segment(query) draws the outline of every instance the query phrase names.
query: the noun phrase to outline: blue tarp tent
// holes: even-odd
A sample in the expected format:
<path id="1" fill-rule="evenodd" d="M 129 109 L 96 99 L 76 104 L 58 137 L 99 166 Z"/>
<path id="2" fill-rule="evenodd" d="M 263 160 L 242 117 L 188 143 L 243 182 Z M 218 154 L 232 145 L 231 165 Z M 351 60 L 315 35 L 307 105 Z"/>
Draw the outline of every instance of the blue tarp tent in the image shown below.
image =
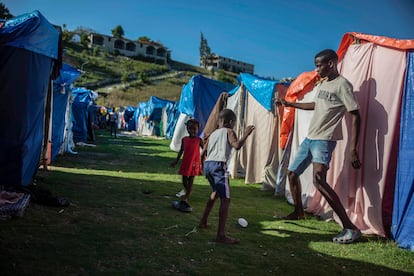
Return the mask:
<path id="1" fill-rule="evenodd" d="M 211 111 L 216 103 L 217 100 L 222 92 L 227 92 L 235 88 L 234 84 L 219 81 L 207 78 L 201 75 L 197 75 L 192 77 L 188 83 L 183 87 L 178 107 L 179 112 L 194 118 L 200 122 L 200 130 L 201 132 L 207 121 Z"/>
<path id="2" fill-rule="evenodd" d="M 172 139 L 174 132 L 178 119 L 179 115 L 178 108 L 178 102 L 175 102 L 173 105 L 169 106 L 166 112 L 167 112 L 168 116 L 167 127 L 166 126 L 165 137 L 168 139 Z"/>
<path id="3" fill-rule="evenodd" d="M 93 100 L 96 96 L 96 93 L 91 90 L 81 87 L 77 87 L 72 89 L 73 96 L 74 98 L 72 106 L 73 126 L 72 130 L 73 132 L 73 138 L 75 143 L 80 142 L 95 141 L 94 134 L 92 123 L 96 115 L 95 113 L 95 109 L 93 105 Z"/>
<path id="4" fill-rule="evenodd" d="M 397 175 L 396 179 L 392 220 L 392 226 L 391 233 L 394 240 L 402 247 L 414 251 L 414 170 L 414 139 L 413 135 L 414 131 L 414 51 L 408 54 L 408 61 L 406 73 L 405 86 L 402 102 L 402 108 L 400 126 L 400 143 L 398 157 Z"/>
<path id="5" fill-rule="evenodd" d="M 222 92 L 229 92 L 235 88 L 234 84 L 219 81 L 207 78 L 201 75 L 195 75 L 190 79 L 188 83 L 184 85 L 182 91 L 178 105 L 178 117 L 170 145 L 170 148 L 175 151 L 179 150 L 181 146 L 181 139 L 188 134 L 184 123 L 191 117 L 199 121 L 200 125 L 199 135 L 201 134 L 216 103 Z"/>
<path id="6" fill-rule="evenodd" d="M 168 111 L 172 110 L 174 106 L 175 102 L 163 99 L 153 96 L 151 96 L 148 102 L 149 113 L 148 116 L 148 121 L 153 123 L 154 129 L 154 135 L 159 136 L 163 136 L 165 135 L 164 131 L 164 127 L 165 129 L 168 122 Z M 164 109 L 166 113 L 167 111 L 167 119 L 163 120 L 163 115 Z"/>
<path id="7" fill-rule="evenodd" d="M 136 112 L 136 107 L 131 106 L 127 106 L 124 112 L 124 119 L 126 124 L 126 128 L 128 131 L 135 130 L 136 130 L 136 123 L 134 118 L 135 110 Z"/>
<path id="8" fill-rule="evenodd" d="M 46 20 L 40 12 L 35 11 L 2 22 L 3 26 L 0 29 L 0 97 L 2 101 L 0 102 L 2 134 L 0 136 L 0 177 L 2 185 L 20 185 L 27 186 L 31 184 L 37 170 L 41 156 L 45 114 L 46 99 L 53 66 L 58 64 L 60 34 L 56 28 Z"/>
<path id="9" fill-rule="evenodd" d="M 80 75 L 80 71 L 73 67 L 67 64 L 63 63 L 60 73 L 58 77 L 53 83 L 53 101 L 52 124 L 52 135 L 51 158 L 53 162 L 59 151 L 64 139 L 65 128 L 66 122 L 65 118 L 71 86 Z"/>

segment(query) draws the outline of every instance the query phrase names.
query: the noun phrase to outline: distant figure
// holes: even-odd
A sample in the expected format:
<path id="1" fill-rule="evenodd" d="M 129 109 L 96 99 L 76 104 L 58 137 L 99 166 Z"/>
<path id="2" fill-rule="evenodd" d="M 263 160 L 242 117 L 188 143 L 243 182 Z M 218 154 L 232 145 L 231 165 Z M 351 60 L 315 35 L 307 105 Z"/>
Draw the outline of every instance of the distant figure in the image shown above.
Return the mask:
<path id="1" fill-rule="evenodd" d="M 227 163 L 229 160 L 232 148 L 239 150 L 244 144 L 247 138 L 252 132 L 254 130 L 254 126 L 248 126 L 242 138 L 238 140 L 233 129 L 236 122 L 236 116 L 232 110 L 228 109 L 223 109 L 219 115 L 219 128 L 214 131 L 210 136 L 207 143 L 208 145 L 206 151 L 207 156 L 204 165 L 204 173 L 210 184 L 213 191 L 212 192 L 207 202 L 205 210 L 199 224 L 199 228 L 204 228 L 208 227 L 207 221 L 210 213 L 214 205 L 216 198 L 220 197 L 219 221 L 216 242 L 228 244 L 234 244 L 239 242 L 239 240 L 226 235 L 225 229 L 230 201 L 230 197 L 229 174 L 227 170 Z"/>
<path id="2" fill-rule="evenodd" d="M 342 140 L 342 126 L 341 122 L 345 112 L 349 112 L 352 118 L 352 129 L 350 147 L 350 158 L 353 168 L 359 169 L 361 165 L 358 154 L 357 147 L 360 124 L 360 116 L 358 103 L 354 94 L 352 85 L 349 81 L 339 74 L 337 67 L 338 55 L 332 50 L 328 49 L 320 52 L 316 55 L 314 60 L 317 72 L 321 78 L 326 78 L 316 86 L 317 91 L 314 102 L 306 103 L 287 102 L 283 99 L 278 99 L 275 104 L 307 110 L 314 110 L 314 114 L 310 123 L 307 137 L 301 144 L 293 162 L 288 168 L 288 176 L 295 208 L 293 212 L 285 217 L 285 219 L 292 220 L 306 219 L 302 204 L 302 198 L 301 185 L 299 177 L 312 162 L 313 168 L 313 183 L 330 205 L 341 221 L 344 228 L 342 232 L 333 238 L 333 242 L 338 243 L 351 243 L 360 238 L 361 232 L 350 220 L 338 196 L 326 181 L 326 177 L 332 154 L 338 140 Z"/>
<path id="3" fill-rule="evenodd" d="M 115 107 L 113 107 L 112 110 L 109 115 L 110 115 L 110 131 L 111 137 L 114 133 L 114 137 L 117 138 L 117 131 L 118 115 L 115 109 Z"/>
<path id="4" fill-rule="evenodd" d="M 194 119 L 191 119 L 186 122 L 186 126 L 189 136 L 184 137 L 182 138 L 181 147 L 178 153 L 175 161 L 171 163 L 171 167 L 175 167 L 183 154 L 183 159 L 179 170 L 179 174 L 182 175 L 182 181 L 184 188 L 184 193 L 180 194 L 183 196 L 183 200 L 179 201 L 174 201 L 172 206 L 177 209 L 184 212 L 191 212 L 192 208 L 189 203 L 189 198 L 193 188 L 194 177 L 202 174 L 201 157 L 200 152 L 203 148 L 203 142 L 200 137 L 196 136 L 199 131 L 200 126 L 198 121 Z"/>

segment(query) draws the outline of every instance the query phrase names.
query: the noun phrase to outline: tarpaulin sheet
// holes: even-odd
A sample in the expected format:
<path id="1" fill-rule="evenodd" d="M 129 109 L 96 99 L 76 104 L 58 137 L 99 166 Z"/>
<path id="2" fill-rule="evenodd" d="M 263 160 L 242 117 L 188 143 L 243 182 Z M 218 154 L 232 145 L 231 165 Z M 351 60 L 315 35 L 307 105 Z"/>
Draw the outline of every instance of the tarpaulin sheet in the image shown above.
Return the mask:
<path id="1" fill-rule="evenodd" d="M 47 20 L 39 11 L 32 11 L 34 12 L 21 15 L 4 21 L 4 25 L 0 29 L 0 45 L 11 46 L 16 48 L 20 48 L 49 57 L 54 59 L 58 59 L 58 49 L 59 33 L 57 29 L 51 24 Z"/>
<path id="2" fill-rule="evenodd" d="M 80 87 L 72 89 L 74 100 L 72 104 L 73 128 L 72 126 L 73 138 L 75 142 L 86 142 L 88 139 L 89 123 L 90 119 L 89 112 L 89 107 L 92 106 L 93 91 Z"/>
<path id="3" fill-rule="evenodd" d="M 414 129 L 414 52 L 409 52 L 408 57 L 405 84 L 405 90 L 403 96 L 400 129 L 400 142 L 398 158 L 397 175 L 395 188 L 392 227 L 391 232 L 392 236 L 401 247 L 414 251 L 414 135 L 413 137 Z"/>
<path id="4" fill-rule="evenodd" d="M 233 89 L 236 85 L 229 83 L 223 82 L 207 78 L 201 75 L 197 75 L 192 77 L 188 83 L 183 87 L 178 108 L 179 112 L 194 118 L 200 122 L 200 131 L 202 131 L 217 100 L 222 92 L 227 92 Z"/>
<path id="5" fill-rule="evenodd" d="M 0 136 L 0 174 L 1 184 L 6 185 L 20 185 L 27 186 L 31 183 L 39 164 L 42 144 L 45 100 L 48 88 L 50 73 L 52 66 L 52 62 L 51 58 L 22 49 L 5 46 L 0 46 L 0 89 L 0 109 L 2 113 L 0 117 L 0 124 L 2 127 L 2 132 Z"/>
<path id="6" fill-rule="evenodd" d="M 31 184 L 39 164 L 43 137 L 43 125 L 45 114 L 45 102 L 50 78 L 50 74 L 53 64 L 53 58 L 57 58 L 58 52 L 59 33 L 38 11 L 2 21 L 3 25 L 0 29 L 0 99 L 0 109 L 3 113 L 0 117 L 0 123 L 2 130 L 0 137 L 0 177 L 2 185 L 21 185 L 26 186 Z"/>
<path id="7" fill-rule="evenodd" d="M 58 77 L 53 83 L 53 101 L 52 124 L 52 137 L 51 156 L 51 160 L 54 161 L 59 152 L 61 146 L 64 140 L 64 129 L 66 124 L 65 117 L 71 86 L 76 80 L 80 75 L 80 71 L 73 67 L 67 64 L 63 63 L 62 68 Z"/>

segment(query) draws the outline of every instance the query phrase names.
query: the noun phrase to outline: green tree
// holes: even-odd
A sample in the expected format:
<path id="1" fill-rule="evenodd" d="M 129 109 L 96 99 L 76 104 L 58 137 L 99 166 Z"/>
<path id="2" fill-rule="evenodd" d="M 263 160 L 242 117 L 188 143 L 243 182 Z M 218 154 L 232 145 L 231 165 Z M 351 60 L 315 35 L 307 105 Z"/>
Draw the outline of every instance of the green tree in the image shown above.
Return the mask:
<path id="1" fill-rule="evenodd" d="M 72 39 L 74 35 L 74 33 L 70 32 L 67 28 L 66 24 L 63 24 L 62 27 L 62 40 L 66 42 L 70 42 Z"/>
<path id="2" fill-rule="evenodd" d="M 90 41 L 90 40 L 87 34 L 86 33 L 82 33 L 80 36 L 80 42 L 83 47 L 83 48 L 87 49 L 88 48 L 88 44 Z"/>
<path id="3" fill-rule="evenodd" d="M 209 46 L 208 45 L 207 39 L 205 39 L 205 38 L 202 32 L 201 31 L 200 48 L 199 46 L 200 56 L 200 60 L 205 69 L 206 67 L 206 61 L 209 56 L 210 58 L 211 52 L 211 50 Z"/>
<path id="4" fill-rule="evenodd" d="M 96 31 L 90 28 L 81 26 L 79 26 L 72 32 L 75 33 L 81 36 L 84 32 L 85 33 L 88 35 L 92 33 L 96 33 Z"/>
<path id="5" fill-rule="evenodd" d="M 10 13 L 10 12 L 8 8 L 2 3 L 0 3 L 0 19 L 7 19 L 15 17 Z"/>
<path id="6" fill-rule="evenodd" d="M 113 37 L 118 38 L 122 38 L 124 35 L 124 31 L 122 27 L 123 26 L 118 25 L 113 29 L 111 30 Z"/>
<path id="7" fill-rule="evenodd" d="M 99 46 L 95 46 L 93 49 L 93 56 L 98 56 L 100 53 L 100 47 Z"/>
<path id="8" fill-rule="evenodd" d="M 129 73 L 127 72 L 123 72 L 121 78 L 121 82 L 123 83 L 127 83 L 129 79 Z"/>
<path id="9" fill-rule="evenodd" d="M 142 36 L 138 38 L 137 41 L 139 42 L 140 41 L 147 42 L 151 42 L 151 39 L 149 37 L 145 36 Z"/>
<path id="10" fill-rule="evenodd" d="M 230 83 L 237 84 L 237 80 L 235 78 L 228 75 L 227 75 L 223 69 L 219 69 L 216 74 L 217 80 Z"/>

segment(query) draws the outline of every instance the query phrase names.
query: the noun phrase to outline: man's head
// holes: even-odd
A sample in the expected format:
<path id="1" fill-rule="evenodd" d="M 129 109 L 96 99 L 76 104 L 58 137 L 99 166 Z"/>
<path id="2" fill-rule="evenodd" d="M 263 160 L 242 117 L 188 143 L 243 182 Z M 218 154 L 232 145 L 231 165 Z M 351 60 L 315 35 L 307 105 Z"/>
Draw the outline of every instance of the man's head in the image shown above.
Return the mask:
<path id="1" fill-rule="evenodd" d="M 330 49 L 327 49 L 322 51 L 315 55 L 315 59 L 314 60 L 317 72 L 318 72 L 319 76 L 323 78 L 326 77 L 329 79 L 338 75 L 337 68 L 338 57 L 335 51 Z"/>

